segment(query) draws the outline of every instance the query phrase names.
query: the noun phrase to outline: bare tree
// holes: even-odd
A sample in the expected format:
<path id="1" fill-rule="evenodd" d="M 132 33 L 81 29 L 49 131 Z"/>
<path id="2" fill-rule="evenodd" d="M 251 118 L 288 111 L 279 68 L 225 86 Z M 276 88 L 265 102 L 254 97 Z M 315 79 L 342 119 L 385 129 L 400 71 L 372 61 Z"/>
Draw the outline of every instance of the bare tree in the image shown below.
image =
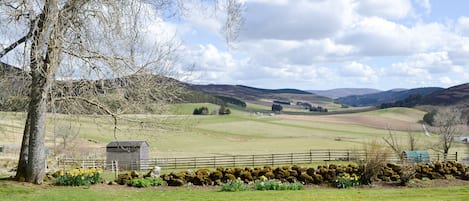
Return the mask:
<path id="1" fill-rule="evenodd" d="M 0 3 L 1 25 L 10 28 L 0 33 L 0 38 L 17 38 L 0 48 L 0 59 L 9 60 L 8 56 L 16 52 L 30 77 L 29 102 L 16 178 L 21 181 L 36 183 L 42 183 L 45 173 L 45 156 L 44 149 L 46 113 L 52 107 L 60 106 L 62 113 L 79 113 L 85 111 L 91 111 L 111 117 L 117 126 L 117 121 L 127 118 L 120 114 L 129 113 L 141 103 L 150 101 L 159 104 L 173 100 L 177 97 L 177 84 L 170 79 L 160 76 L 169 73 L 173 66 L 174 52 L 177 47 L 175 41 L 161 33 L 156 34 L 156 39 L 150 42 L 142 40 L 144 29 L 150 21 L 163 19 L 148 19 L 147 16 L 159 17 L 159 13 L 174 15 L 184 1 L 157 0 L 150 1 L 138 0 L 105 1 L 99 0 L 3 0 Z M 240 21 L 238 1 L 230 1 L 228 8 L 233 10 L 226 13 L 236 17 L 227 17 L 230 21 L 225 33 L 231 37 L 236 35 L 236 21 Z"/>
<path id="2" fill-rule="evenodd" d="M 78 137 L 79 131 L 79 129 L 77 129 L 73 126 L 71 122 L 69 122 L 68 125 L 60 125 L 53 129 L 56 134 L 56 136 L 61 138 L 62 142 L 62 146 L 63 150 L 65 150 L 69 147 L 66 146 L 71 142 Z"/>
<path id="3" fill-rule="evenodd" d="M 416 142 L 415 135 L 409 130 L 407 134 L 407 143 L 403 143 L 399 138 L 396 133 L 393 133 L 392 130 L 388 130 L 388 135 L 387 137 L 383 137 L 383 139 L 386 144 L 399 158 L 402 162 L 405 162 L 405 158 L 404 151 L 407 150 L 411 150 L 411 151 L 415 150 L 417 146 Z"/>
<path id="4" fill-rule="evenodd" d="M 455 107 L 447 107 L 443 108 L 439 108 L 434 118 L 434 126 L 432 129 L 435 133 L 439 135 L 439 139 L 438 143 L 435 147 L 440 151 L 442 151 L 444 155 L 444 159 L 447 160 L 447 156 L 451 147 L 453 146 L 454 139 L 459 132 L 463 122 L 461 118 L 461 110 Z"/>

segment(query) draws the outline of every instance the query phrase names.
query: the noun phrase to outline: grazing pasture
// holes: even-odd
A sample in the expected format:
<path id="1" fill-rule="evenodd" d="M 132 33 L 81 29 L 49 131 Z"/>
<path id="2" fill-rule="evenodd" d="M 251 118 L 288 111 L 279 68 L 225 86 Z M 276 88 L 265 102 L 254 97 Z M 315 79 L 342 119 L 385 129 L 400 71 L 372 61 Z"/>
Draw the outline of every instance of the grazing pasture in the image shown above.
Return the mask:
<path id="1" fill-rule="evenodd" d="M 313 149 L 362 149 L 364 144 L 375 140 L 380 141 L 392 130 L 404 143 L 408 132 L 414 133 L 418 140 L 418 146 L 425 148 L 437 141 L 437 136 L 425 136 L 418 122 L 425 113 L 417 109 L 401 108 L 393 108 L 359 113 L 326 115 L 270 115 L 270 113 L 259 113 L 254 110 L 247 111 L 231 107 L 232 115 L 207 115 L 193 116 L 192 112 L 194 108 L 204 106 L 208 107 L 212 111 L 218 107 L 212 104 L 179 104 L 170 106 L 171 115 L 126 115 L 125 118 L 136 119 L 136 123 L 132 121 L 119 120 L 115 130 L 112 118 L 98 115 L 69 116 L 48 114 L 46 143 L 51 153 L 54 153 L 54 133 L 56 153 L 77 157 L 93 157 L 104 158 L 105 144 L 113 140 L 146 140 L 150 146 L 150 157 L 155 158 L 230 155 L 261 154 L 303 152 Z M 23 113 L 2 112 L 0 120 L 2 138 L 0 144 L 5 144 L 12 147 L 20 147 L 24 117 Z M 456 144 L 453 151 L 464 150 L 463 145 Z M 157 124 L 143 124 L 139 122 L 157 122 Z M 247 108 L 263 108 L 257 105 L 251 106 Z M 62 145 L 65 138 L 66 146 Z"/>

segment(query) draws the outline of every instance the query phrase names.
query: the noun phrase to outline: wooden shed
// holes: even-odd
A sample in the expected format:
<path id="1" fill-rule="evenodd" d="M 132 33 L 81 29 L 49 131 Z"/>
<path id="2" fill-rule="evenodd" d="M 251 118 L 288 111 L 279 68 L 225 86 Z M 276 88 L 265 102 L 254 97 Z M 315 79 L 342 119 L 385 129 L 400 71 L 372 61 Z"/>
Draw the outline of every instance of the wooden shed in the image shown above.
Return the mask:
<path id="1" fill-rule="evenodd" d="M 148 169 L 148 165 L 150 157 L 149 154 L 149 146 L 147 142 L 142 140 L 128 140 L 126 141 L 111 141 L 106 147 L 106 164 L 112 164 L 112 161 L 117 161 L 119 169 L 124 170 L 139 170 Z"/>

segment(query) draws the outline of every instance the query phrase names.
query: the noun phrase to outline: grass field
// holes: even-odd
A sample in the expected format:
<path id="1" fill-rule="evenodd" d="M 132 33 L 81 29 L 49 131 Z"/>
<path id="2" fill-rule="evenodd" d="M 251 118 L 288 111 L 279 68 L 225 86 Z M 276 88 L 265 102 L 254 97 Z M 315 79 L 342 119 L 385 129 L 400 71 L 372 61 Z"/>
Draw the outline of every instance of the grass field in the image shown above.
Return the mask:
<path id="1" fill-rule="evenodd" d="M 388 135 L 388 129 L 392 129 L 395 134 L 404 140 L 409 131 L 415 133 L 421 147 L 431 145 L 437 140 L 436 136 L 428 137 L 424 135 L 418 122 L 422 117 L 424 112 L 415 109 L 401 108 L 393 108 L 359 113 L 328 115 L 273 115 L 265 114 L 261 115 L 232 108 L 232 114 L 224 116 L 215 115 L 201 116 L 192 116 L 193 108 L 205 106 L 212 110 L 218 106 L 211 104 L 180 104 L 171 106 L 170 110 L 173 115 L 128 115 L 124 118 L 138 120 L 137 122 L 120 120 L 116 129 L 111 118 L 97 115 L 79 116 L 70 117 L 62 115 L 55 115 L 49 114 L 48 119 L 46 144 L 53 153 L 55 132 L 57 153 L 62 152 L 64 134 L 68 135 L 67 154 L 76 157 L 104 157 L 106 143 L 112 140 L 145 140 L 150 143 L 151 157 L 181 157 L 250 154 L 304 152 L 310 149 L 362 149 L 365 143 L 375 140 L 382 141 L 382 137 Z M 0 117 L 0 144 L 9 145 L 19 147 L 21 140 L 24 121 L 24 113 L 11 113 L 1 112 Z M 249 108 L 266 109 L 259 105 L 248 105 Z M 456 145 L 454 150 L 465 150 L 462 145 Z M 139 122 L 158 122 L 145 124 Z"/>
<path id="2" fill-rule="evenodd" d="M 395 134 L 405 139 L 408 132 L 414 132 L 422 146 L 433 143 L 437 137 L 426 137 L 421 130 L 421 125 L 417 123 L 422 117 L 424 113 L 418 110 L 405 108 L 394 108 L 360 113 L 329 115 L 278 115 L 271 116 L 267 114 L 260 115 L 255 113 L 232 109 L 232 114 L 225 116 L 212 115 L 206 116 L 195 116 L 191 115 L 194 108 L 204 106 L 214 111 L 218 106 L 211 104 L 181 104 L 171 106 L 170 110 L 174 115 L 127 115 L 126 118 L 153 123 L 149 124 L 141 124 L 137 122 L 121 120 L 114 131 L 113 120 L 107 117 L 90 115 L 69 117 L 49 114 L 48 119 L 46 144 L 53 152 L 54 142 L 54 132 L 56 136 L 56 150 L 69 155 L 83 157 L 104 157 L 106 143 L 112 140 L 147 140 L 151 147 L 151 157 L 178 157 L 274 153 L 302 152 L 312 149 L 363 149 L 363 144 L 375 140 L 379 141 L 388 134 L 387 129 L 392 129 Z M 2 112 L 0 120 L 2 138 L 0 144 L 14 145 L 20 147 L 24 117 L 24 113 L 8 113 Z M 62 150 L 64 133 L 68 135 L 67 151 Z M 262 109 L 261 105 L 252 105 L 253 108 Z"/>
<path id="3" fill-rule="evenodd" d="M 115 130 L 112 119 L 97 115 L 70 116 L 48 114 L 46 143 L 52 153 L 55 133 L 58 154 L 62 151 L 64 134 L 68 134 L 67 154 L 76 157 L 93 157 L 104 158 L 105 144 L 112 140 L 147 140 L 151 147 L 151 157 L 177 157 L 300 152 L 312 149 L 362 149 L 365 144 L 374 140 L 381 141 L 389 132 L 386 128 L 391 129 L 404 142 L 408 132 L 416 134 L 419 146 L 425 148 L 437 141 L 437 136 L 424 136 L 418 122 L 425 113 L 417 109 L 395 108 L 357 113 L 328 115 L 271 115 L 267 112 L 261 115 L 248 111 L 232 108 L 232 114 L 225 116 L 212 115 L 206 116 L 192 116 L 193 108 L 205 106 L 214 111 L 218 106 L 210 104 L 180 104 L 171 106 L 171 115 L 126 115 L 119 122 Z M 90 187 L 60 187 L 45 185 L 38 186 L 22 183 L 0 180 L 0 200 L 158 200 L 318 200 L 378 200 L 382 201 L 393 200 L 469 200 L 469 186 L 417 188 L 365 188 L 342 190 L 327 188 L 309 187 L 302 191 L 283 191 L 279 192 L 255 191 L 230 193 L 220 192 L 218 188 L 185 187 L 181 188 L 162 187 L 145 189 L 138 189 L 119 186 L 98 185 Z M 1 160 L 10 159 L 9 165 L 14 164 L 19 146 L 21 142 L 25 113 L 0 112 L 0 145 L 6 145 L 7 152 L 1 154 Z M 265 106 L 250 105 L 251 111 L 269 110 Z M 466 151 L 464 145 L 455 143 L 453 151 Z M 123 119 L 130 119 L 139 121 L 127 121 Z M 0 172 L 0 176 L 9 174 Z M 143 124 L 139 122 L 154 122 Z"/>
<path id="4" fill-rule="evenodd" d="M 340 189 L 316 188 L 314 187 L 299 191 L 255 191 L 233 192 L 220 192 L 218 188 L 209 188 L 189 187 L 176 188 L 160 187 L 144 189 L 139 189 L 122 186 L 114 186 L 100 185 L 88 187 L 68 187 L 36 186 L 28 184 L 5 181 L 0 181 L 0 200 L 31 200 L 40 201 L 44 200 L 51 201 L 66 200 L 70 201 L 77 200 L 111 200 L 116 201 L 147 200 L 188 201 L 193 201 L 202 200 L 206 201 L 213 200 L 247 201 L 251 200 L 262 201 L 298 201 L 307 200 L 328 201 L 332 200 L 337 201 L 356 201 L 367 200 L 392 201 L 396 200 L 403 201 L 409 200 L 416 201 L 460 201 L 469 200 L 469 186 L 441 187 L 436 188 L 372 189 L 367 188 L 351 189 Z"/>

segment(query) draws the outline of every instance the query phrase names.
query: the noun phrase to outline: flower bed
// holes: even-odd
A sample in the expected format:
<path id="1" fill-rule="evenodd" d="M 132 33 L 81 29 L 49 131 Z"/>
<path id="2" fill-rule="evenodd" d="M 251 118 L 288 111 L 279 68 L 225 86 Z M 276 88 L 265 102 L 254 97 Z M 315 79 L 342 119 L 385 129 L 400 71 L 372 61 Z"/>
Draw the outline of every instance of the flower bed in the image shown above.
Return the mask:
<path id="1" fill-rule="evenodd" d="M 56 183 L 57 185 L 68 186 L 75 186 L 90 185 L 95 184 L 99 182 L 101 177 L 100 176 L 103 171 L 101 168 L 90 168 L 88 169 L 74 169 L 66 171 L 61 170 L 61 171 L 56 172 Z"/>

